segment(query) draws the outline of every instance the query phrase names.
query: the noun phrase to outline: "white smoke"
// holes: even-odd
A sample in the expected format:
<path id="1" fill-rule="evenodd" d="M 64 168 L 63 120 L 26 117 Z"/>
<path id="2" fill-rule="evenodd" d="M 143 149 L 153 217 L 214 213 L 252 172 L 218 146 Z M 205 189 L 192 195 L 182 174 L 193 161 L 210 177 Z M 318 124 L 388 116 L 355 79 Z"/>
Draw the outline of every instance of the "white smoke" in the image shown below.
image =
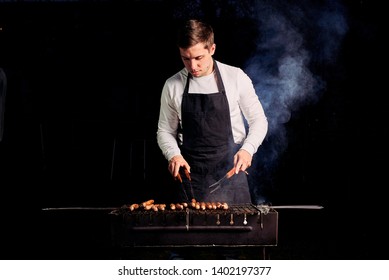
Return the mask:
<path id="1" fill-rule="evenodd" d="M 326 80 L 314 72 L 313 66 L 324 67 L 336 63 L 342 40 L 348 29 L 345 16 L 344 8 L 336 1 L 324 1 L 319 4 L 306 1 L 287 2 L 283 1 L 256 1 L 256 19 L 259 32 L 256 53 L 247 61 L 245 70 L 253 80 L 254 85 L 259 95 L 269 121 L 268 141 L 261 148 L 261 154 L 257 162 L 264 170 L 254 181 L 265 181 L 262 177 L 271 175 L 272 170 L 278 162 L 279 157 L 286 149 L 288 145 L 288 138 L 286 132 L 285 124 L 289 122 L 293 113 L 298 111 L 301 107 L 318 102 L 326 87 Z M 253 192 L 257 194 L 256 201 L 259 205 L 264 199 L 261 194 L 261 186 L 256 186 Z"/>

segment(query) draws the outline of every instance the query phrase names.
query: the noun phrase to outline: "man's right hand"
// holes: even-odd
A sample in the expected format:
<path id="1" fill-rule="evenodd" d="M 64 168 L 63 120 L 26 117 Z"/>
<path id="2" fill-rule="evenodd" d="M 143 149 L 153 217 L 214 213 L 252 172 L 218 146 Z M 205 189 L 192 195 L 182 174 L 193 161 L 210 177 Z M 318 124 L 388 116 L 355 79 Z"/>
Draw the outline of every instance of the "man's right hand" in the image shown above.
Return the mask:
<path id="1" fill-rule="evenodd" d="M 177 155 L 175 156 L 174 156 L 169 160 L 168 169 L 174 178 L 177 177 L 178 174 L 181 167 L 185 167 L 190 174 L 190 167 L 186 160 L 184 159 L 182 155 Z"/>

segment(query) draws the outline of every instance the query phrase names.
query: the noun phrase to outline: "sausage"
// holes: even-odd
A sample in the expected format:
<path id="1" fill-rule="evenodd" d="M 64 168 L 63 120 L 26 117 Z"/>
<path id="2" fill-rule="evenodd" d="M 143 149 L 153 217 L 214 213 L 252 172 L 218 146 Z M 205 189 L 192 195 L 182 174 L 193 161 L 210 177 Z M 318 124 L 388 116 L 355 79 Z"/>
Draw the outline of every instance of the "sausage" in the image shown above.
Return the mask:
<path id="1" fill-rule="evenodd" d="M 131 211 L 135 210 L 139 208 L 139 204 L 131 204 L 129 207 L 130 211 Z"/>
<path id="2" fill-rule="evenodd" d="M 149 199 L 151 200 L 148 200 L 142 203 L 142 207 L 144 207 L 144 208 L 148 205 L 154 204 L 154 200 L 153 199 Z"/>
<path id="3" fill-rule="evenodd" d="M 157 204 L 158 209 L 162 211 L 164 211 L 166 207 L 166 204 Z"/>
<path id="4" fill-rule="evenodd" d="M 183 208 L 184 210 L 184 206 L 182 204 L 176 203 L 175 207 L 176 205 L 176 209 L 182 210 Z"/>
<path id="5" fill-rule="evenodd" d="M 146 210 L 150 210 L 153 206 L 155 204 L 147 204 L 149 205 L 145 205 L 144 209 Z"/>

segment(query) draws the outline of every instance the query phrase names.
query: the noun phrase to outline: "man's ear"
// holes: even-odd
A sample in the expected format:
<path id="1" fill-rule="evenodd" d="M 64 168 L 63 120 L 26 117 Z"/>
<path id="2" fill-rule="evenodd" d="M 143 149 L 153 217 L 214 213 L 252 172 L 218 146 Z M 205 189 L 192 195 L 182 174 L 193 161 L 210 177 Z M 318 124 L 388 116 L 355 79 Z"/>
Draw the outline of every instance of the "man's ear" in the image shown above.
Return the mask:
<path id="1" fill-rule="evenodd" d="M 210 48 L 209 50 L 211 55 L 213 55 L 215 52 L 216 48 L 216 44 L 213 44 Z"/>

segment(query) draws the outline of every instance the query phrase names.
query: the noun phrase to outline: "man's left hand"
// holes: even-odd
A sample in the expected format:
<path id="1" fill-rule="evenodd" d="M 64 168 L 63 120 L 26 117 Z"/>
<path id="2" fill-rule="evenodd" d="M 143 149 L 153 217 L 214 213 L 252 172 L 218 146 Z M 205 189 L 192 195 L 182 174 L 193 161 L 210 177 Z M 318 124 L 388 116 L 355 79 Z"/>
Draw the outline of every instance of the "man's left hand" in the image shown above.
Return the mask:
<path id="1" fill-rule="evenodd" d="M 238 174 L 240 170 L 241 171 L 244 171 L 251 166 L 252 159 L 252 155 L 248 152 L 245 150 L 241 149 L 235 154 L 234 158 L 235 174 Z"/>

